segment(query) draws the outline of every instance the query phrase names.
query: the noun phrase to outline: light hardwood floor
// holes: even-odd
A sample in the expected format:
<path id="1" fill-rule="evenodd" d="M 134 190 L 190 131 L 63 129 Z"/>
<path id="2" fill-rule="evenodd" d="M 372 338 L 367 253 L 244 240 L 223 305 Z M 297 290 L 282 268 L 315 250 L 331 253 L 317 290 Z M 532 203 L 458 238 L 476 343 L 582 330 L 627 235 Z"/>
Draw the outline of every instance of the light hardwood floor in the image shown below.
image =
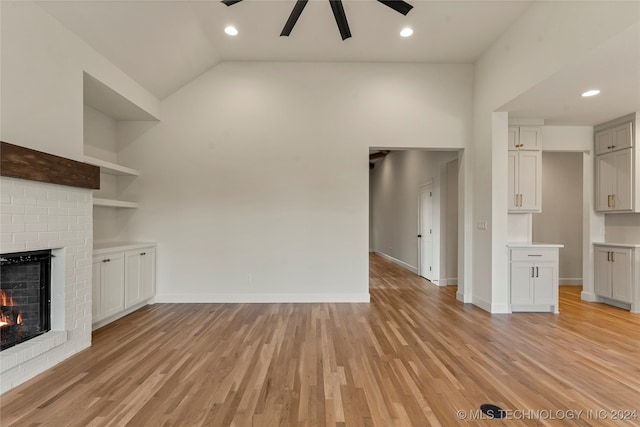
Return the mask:
<path id="1" fill-rule="evenodd" d="M 346 426 L 569 425 L 592 426 L 610 425 L 639 426 L 638 418 L 615 424 L 611 410 L 640 411 L 640 316 L 609 306 L 580 302 L 579 288 L 561 287 L 560 315 L 542 314 L 491 315 L 475 307 L 455 301 L 455 287 L 440 288 L 376 256 L 371 256 L 371 304 L 158 304 L 143 309 L 95 332 L 92 347 L 1 397 L 1 426 L 127 426 Z M 494 403 L 507 410 L 512 420 L 470 420 L 482 403 Z M 580 417 L 576 420 L 521 420 L 524 416 L 548 418 L 548 410 L 555 417 Z M 463 411 L 468 419 L 462 420 L 457 411 Z"/>

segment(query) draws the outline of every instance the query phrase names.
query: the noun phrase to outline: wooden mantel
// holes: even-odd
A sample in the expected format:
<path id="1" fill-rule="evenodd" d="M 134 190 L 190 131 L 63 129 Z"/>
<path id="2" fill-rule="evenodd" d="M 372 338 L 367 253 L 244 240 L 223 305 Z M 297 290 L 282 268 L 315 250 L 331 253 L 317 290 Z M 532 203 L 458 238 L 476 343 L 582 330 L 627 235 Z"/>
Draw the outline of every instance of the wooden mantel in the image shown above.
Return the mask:
<path id="1" fill-rule="evenodd" d="M 90 189 L 100 189 L 100 169 L 96 166 L 23 147 L 0 141 L 0 176 L 9 177 L 67 186 Z"/>

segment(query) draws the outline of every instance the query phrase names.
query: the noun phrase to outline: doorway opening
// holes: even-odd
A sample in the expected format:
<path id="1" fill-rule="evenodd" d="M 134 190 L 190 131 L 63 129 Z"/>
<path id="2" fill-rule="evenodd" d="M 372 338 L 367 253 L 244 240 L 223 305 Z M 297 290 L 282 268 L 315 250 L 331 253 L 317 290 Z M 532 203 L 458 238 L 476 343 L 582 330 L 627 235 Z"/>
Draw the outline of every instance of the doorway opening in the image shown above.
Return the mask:
<path id="1" fill-rule="evenodd" d="M 458 255 L 458 193 L 459 151 L 448 151 L 417 149 L 382 149 L 371 148 L 370 153 L 369 205 L 369 250 L 374 253 L 423 277 L 438 286 L 457 285 Z"/>

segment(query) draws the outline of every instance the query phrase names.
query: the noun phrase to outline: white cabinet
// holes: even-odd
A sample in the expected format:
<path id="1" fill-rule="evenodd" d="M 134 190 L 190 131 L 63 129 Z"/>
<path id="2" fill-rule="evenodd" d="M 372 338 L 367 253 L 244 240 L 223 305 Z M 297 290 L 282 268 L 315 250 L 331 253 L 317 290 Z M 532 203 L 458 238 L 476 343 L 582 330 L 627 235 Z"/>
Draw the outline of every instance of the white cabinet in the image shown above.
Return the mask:
<path id="1" fill-rule="evenodd" d="M 596 156 L 596 211 L 631 211 L 633 207 L 632 202 L 632 194 L 633 188 L 632 184 L 633 174 L 632 170 L 633 160 L 633 155 L 631 147 L 626 149 L 607 153 Z"/>
<path id="2" fill-rule="evenodd" d="M 127 314 L 139 308 L 146 303 L 152 301 L 155 294 L 155 257 L 156 253 L 155 244 L 145 243 L 108 243 L 97 246 L 94 250 L 92 278 L 92 321 L 94 328 L 100 327 Z"/>
<path id="3" fill-rule="evenodd" d="M 126 292 L 125 297 L 125 308 L 129 308 L 151 298 L 155 295 L 155 248 L 145 248 L 125 252 L 126 263 L 125 268 L 126 272 L 125 285 Z"/>
<path id="4" fill-rule="evenodd" d="M 541 178 L 542 170 L 542 151 L 508 151 L 508 209 L 510 213 L 519 212 L 540 212 L 542 207 L 542 196 L 541 192 L 542 182 Z"/>
<path id="5" fill-rule="evenodd" d="M 595 133 L 595 154 L 597 155 L 632 147 L 633 143 L 633 129 L 632 122 L 628 122 L 621 125 L 599 131 Z"/>
<path id="6" fill-rule="evenodd" d="M 509 136 L 509 143 L 508 150 L 542 150 L 542 128 L 538 126 L 511 126 L 508 128 Z"/>
<path id="7" fill-rule="evenodd" d="M 596 211 L 605 213 L 632 212 L 640 213 L 640 180 L 637 175 L 637 166 L 640 162 L 640 152 L 637 147 L 638 129 L 640 125 L 640 114 L 635 113 L 594 127 L 595 175 L 595 207 Z"/>
<path id="8" fill-rule="evenodd" d="M 93 256 L 92 291 L 92 320 L 94 323 L 114 315 L 124 310 L 124 253 L 115 253 Z"/>
<path id="9" fill-rule="evenodd" d="M 547 311 L 558 313 L 558 247 L 529 247 L 510 248 L 510 304 L 512 312 L 525 311 Z"/>
<path id="10" fill-rule="evenodd" d="M 594 276 L 595 278 L 594 289 L 597 296 L 610 300 L 627 304 L 633 303 L 634 299 L 634 294 L 639 292 L 637 279 L 634 280 L 634 271 L 637 276 L 638 264 L 637 249 L 625 247 L 599 245 L 595 247 L 595 257 Z"/>

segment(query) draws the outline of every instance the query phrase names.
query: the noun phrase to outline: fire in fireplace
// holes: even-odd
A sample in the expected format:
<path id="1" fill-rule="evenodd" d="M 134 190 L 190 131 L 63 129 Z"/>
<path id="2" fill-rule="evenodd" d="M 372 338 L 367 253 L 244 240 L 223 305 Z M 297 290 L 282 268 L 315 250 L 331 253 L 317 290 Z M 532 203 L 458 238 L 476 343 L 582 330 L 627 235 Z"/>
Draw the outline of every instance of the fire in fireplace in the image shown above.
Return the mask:
<path id="1" fill-rule="evenodd" d="M 37 251 L 7 254 L 0 255 L 0 351 L 42 334 L 50 330 L 51 259 L 52 255 L 50 250 Z"/>

